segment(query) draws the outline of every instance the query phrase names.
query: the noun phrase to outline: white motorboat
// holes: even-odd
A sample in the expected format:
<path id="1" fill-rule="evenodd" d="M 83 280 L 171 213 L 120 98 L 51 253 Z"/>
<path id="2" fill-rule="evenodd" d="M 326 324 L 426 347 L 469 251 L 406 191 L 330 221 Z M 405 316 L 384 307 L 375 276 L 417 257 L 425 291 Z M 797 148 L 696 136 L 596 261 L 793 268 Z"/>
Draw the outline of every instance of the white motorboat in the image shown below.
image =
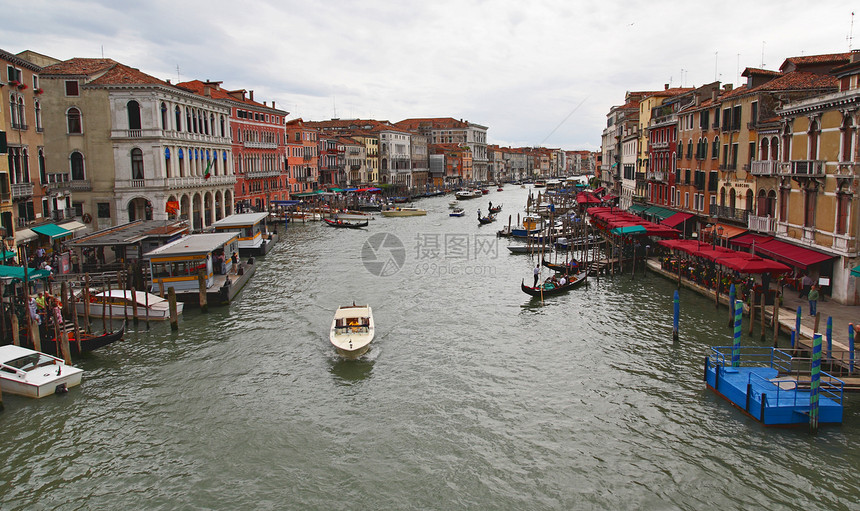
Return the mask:
<path id="1" fill-rule="evenodd" d="M 80 384 L 84 370 L 66 364 L 62 359 L 43 353 L 15 345 L 0 346 L 0 388 L 5 393 L 22 395 L 27 397 L 38 398 L 53 394 L 66 392 L 68 388 Z"/>
<path id="2" fill-rule="evenodd" d="M 343 306 L 337 309 L 330 330 L 330 341 L 340 355 L 349 358 L 356 358 L 367 352 L 375 334 L 375 330 L 371 307 L 368 305 L 358 306 L 354 304 L 350 306 Z"/>
<path id="3" fill-rule="evenodd" d="M 89 315 L 93 317 L 105 316 L 122 317 L 126 316 L 135 317 L 135 309 L 138 319 L 147 319 L 157 321 L 170 319 L 169 304 L 168 300 L 157 295 L 141 291 L 122 290 L 118 289 L 90 294 Z M 76 301 L 76 310 L 79 315 L 84 315 L 84 301 Z M 177 315 L 182 313 L 184 303 L 177 301 Z"/>
<path id="4" fill-rule="evenodd" d="M 382 215 L 388 217 L 395 217 L 418 216 L 425 216 L 427 213 L 427 211 L 422 209 L 409 207 L 396 207 L 391 209 L 385 210 L 381 212 Z"/>
<path id="5" fill-rule="evenodd" d="M 459 201 L 455 199 L 455 200 L 449 202 L 449 209 L 453 209 L 458 208 L 460 204 Z"/>
<path id="6" fill-rule="evenodd" d="M 294 212 L 289 212 L 285 215 L 292 221 L 322 221 L 322 214 L 308 211 L 296 211 Z"/>
<path id="7" fill-rule="evenodd" d="M 463 208 L 457 207 L 452 210 L 449 214 L 449 216 L 454 217 L 461 217 L 465 215 L 465 211 Z"/>
<path id="8" fill-rule="evenodd" d="M 347 211 L 345 212 L 340 212 L 335 214 L 335 219 L 339 220 L 352 221 L 367 221 L 375 219 L 373 213 L 369 212 L 355 211 Z"/>
<path id="9" fill-rule="evenodd" d="M 482 192 L 479 190 L 462 190 L 455 192 L 455 197 L 460 200 L 470 199 L 482 196 Z"/>

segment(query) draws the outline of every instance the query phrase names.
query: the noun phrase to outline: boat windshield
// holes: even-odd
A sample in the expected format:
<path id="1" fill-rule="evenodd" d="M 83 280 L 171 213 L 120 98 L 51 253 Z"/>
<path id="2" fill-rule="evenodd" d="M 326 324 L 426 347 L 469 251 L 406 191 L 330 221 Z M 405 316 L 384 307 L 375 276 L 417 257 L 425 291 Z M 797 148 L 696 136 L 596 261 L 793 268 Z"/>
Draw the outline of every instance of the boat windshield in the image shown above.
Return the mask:
<path id="1" fill-rule="evenodd" d="M 370 320 L 366 317 L 355 317 L 351 318 L 341 318 L 336 320 L 335 327 L 335 334 L 356 333 L 365 333 L 369 332 Z"/>
<path id="2" fill-rule="evenodd" d="M 7 362 L 5 365 L 24 371 L 31 371 L 39 367 L 49 365 L 53 365 L 55 361 L 54 359 L 43 354 L 37 353 L 32 353 Z"/>

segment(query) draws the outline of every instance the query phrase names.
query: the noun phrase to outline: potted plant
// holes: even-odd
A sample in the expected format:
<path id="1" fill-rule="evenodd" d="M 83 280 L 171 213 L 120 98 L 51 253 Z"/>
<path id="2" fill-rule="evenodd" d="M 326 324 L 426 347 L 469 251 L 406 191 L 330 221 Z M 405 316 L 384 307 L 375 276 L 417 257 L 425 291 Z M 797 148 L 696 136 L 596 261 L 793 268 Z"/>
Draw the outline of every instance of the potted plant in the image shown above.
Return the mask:
<path id="1" fill-rule="evenodd" d="M 21 84 L 19 81 L 15 80 L 10 80 L 8 83 L 9 85 L 13 87 L 17 87 L 21 85 Z"/>
<path id="2" fill-rule="evenodd" d="M 38 89 L 34 89 L 34 93 L 37 95 L 41 95 L 44 92 L 42 88 L 36 88 Z"/>

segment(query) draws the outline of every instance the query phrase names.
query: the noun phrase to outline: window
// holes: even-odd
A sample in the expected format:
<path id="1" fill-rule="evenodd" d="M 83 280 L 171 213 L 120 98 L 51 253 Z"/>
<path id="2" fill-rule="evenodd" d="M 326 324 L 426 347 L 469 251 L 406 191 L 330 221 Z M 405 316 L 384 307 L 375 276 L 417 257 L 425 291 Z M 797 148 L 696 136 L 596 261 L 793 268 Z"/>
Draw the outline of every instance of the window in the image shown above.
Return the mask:
<path id="1" fill-rule="evenodd" d="M 168 129 L 168 112 L 166 104 L 162 102 L 160 107 L 161 113 L 161 126 L 162 130 Z"/>
<path id="2" fill-rule="evenodd" d="M 817 195 L 815 190 L 811 189 L 806 189 L 804 192 L 804 227 L 811 228 L 815 227 L 815 211 Z"/>
<path id="3" fill-rule="evenodd" d="M 138 102 L 134 100 L 127 102 L 127 108 L 129 128 L 131 130 L 141 130 L 141 123 L 140 106 Z"/>
<path id="4" fill-rule="evenodd" d="M 142 151 L 138 148 L 136 148 L 131 151 L 131 161 L 132 179 L 137 180 L 144 179 L 144 169 L 143 156 Z"/>
<path id="5" fill-rule="evenodd" d="M 83 203 L 81 202 L 72 202 L 72 208 L 74 211 L 75 216 L 79 217 L 83 215 Z"/>
<path id="6" fill-rule="evenodd" d="M 176 123 L 175 127 L 176 131 L 182 131 L 182 124 L 181 111 L 179 106 L 175 106 L 175 123 Z"/>
<path id="7" fill-rule="evenodd" d="M 70 156 L 70 160 L 71 180 L 85 180 L 84 163 L 83 155 L 77 151 L 73 151 Z"/>
<path id="8" fill-rule="evenodd" d="M 82 134 L 82 125 L 81 112 L 77 108 L 73 107 L 68 109 L 66 116 L 67 116 L 67 134 Z"/>
<path id="9" fill-rule="evenodd" d="M 46 184 L 48 180 L 47 180 L 45 160 L 44 152 L 43 148 L 38 148 L 38 164 L 39 168 L 40 180 L 42 184 Z"/>
<path id="10" fill-rule="evenodd" d="M 43 131 L 42 122 L 41 109 L 39 100 L 34 102 L 35 114 L 35 125 L 37 132 Z"/>
<path id="11" fill-rule="evenodd" d="M 7 81 L 11 82 L 15 82 L 22 83 L 22 73 L 20 69 L 18 69 L 13 66 L 9 65 L 7 68 Z"/>
<path id="12" fill-rule="evenodd" d="M 37 90 L 41 87 L 40 86 L 39 76 L 34 74 L 32 77 L 33 83 L 33 87 L 34 91 L 39 91 Z"/>
<path id="13" fill-rule="evenodd" d="M 111 218 L 110 211 L 110 203 L 106 202 L 100 202 L 96 204 L 97 208 L 97 218 Z"/>
<path id="14" fill-rule="evenodd" d="M 65 80 L 65 92 L 66 96 L 79 96 L 79 83 L 75 80 Z"/>
<path id="15" fill-rule="evenodd" d="M 835 230 L 836 234 L 845 234 L 847 230 L 849 205 L 851 199 L 851 195 L 843 193 L 837 193 L 837 209 L 836 228 Z"/>

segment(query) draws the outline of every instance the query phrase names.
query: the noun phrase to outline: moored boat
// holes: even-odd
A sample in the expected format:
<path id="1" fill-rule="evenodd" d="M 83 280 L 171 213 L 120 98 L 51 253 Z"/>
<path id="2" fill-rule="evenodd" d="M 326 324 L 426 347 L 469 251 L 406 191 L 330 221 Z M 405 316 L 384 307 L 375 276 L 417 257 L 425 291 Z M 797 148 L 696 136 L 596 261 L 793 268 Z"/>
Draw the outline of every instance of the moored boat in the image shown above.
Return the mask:
<path id="1" fill-rule="evenodd" d="M 580 272 L 579 271 L 578 261 L 572 260 L 566 263 L 556 264 L 558 263 L 551 263 L 543 258 L 541 262 L 543 266 L 548 268 L 557 272 L 567 274 Z"/>
<path id="2" fill-rule="evenodd" d="M 349 221 L 365 221 L 374 220 L 374 216 L 372 212 L 352 211 L 347 211 L 343 212 L 339 212 L 335 214 L 335 219 Z"/>
<path id="3" fill-rule="evenodd" d="M 479 191 L 479 195 L 475 195 L 473 190 L 460 190 L 455 193 L 455 197 L 459 200 L 465 200 L 474 198 L 481 195 Z"/>
<path id="4" fill-rule="evenodd" d="M 339 307 L 334 316 L 330 330 L 330 341 L 340 355 L 349 358 L 356 358 L 367 352 L 375 334 L 375 326 L 370 305 L 357 306 L 357 305 Z"/>
<path id="5" fill-rule="evenodd" d="M 457 207 L 452 210 L 449 214 L 449 216 L 454 217 L 461 217 L 465 215 L 465 211 L 463 208 Z"/>
<path id="6" fill-rule="evenodd" d="M 19 346 L 11 345 L 0 346 L 0 388 L 2 392 L 36 398 L 41 398 L 52 394 L 65 392 L 70 387 L 81 384 L 83 370 L 66 364 L 62 359 L 40 352 Z"/>
<path id="7" fill-rule="evenodd" d="M 79 340 L 73 330 L 67 331 L 69 346 L 69 351 L 72 356 L 76 356 L 82 353 L 92 351 L 104 347 L 122 339 L 126 328 L 124 320 L 119 330 L 111 332 L 106 332 L 100 335 L 95 335 L 83 332 L 81 332 Z M 57 339 L 52 338 L 41 341 L 41 351 L 50 355 L 58 356 L 60 352 Z"/>
<path id="8" fill-rule="evenodd" d="M 168 300 L 157 295 L 143 291 L 136 291 L 117 289 L 113 290 L 89 294 L 89 317 L 111 316 L 116 317 L 135 317 L 135 312 L 137 318 L 158 321 L 169 319 L 169 305 Z M 85 315 L 85 302 L 76 300 L 75 308 L 78 315 Z M 183 302 L 177 302 L 177 314 L 181 314 L 183 310 Z"/>

